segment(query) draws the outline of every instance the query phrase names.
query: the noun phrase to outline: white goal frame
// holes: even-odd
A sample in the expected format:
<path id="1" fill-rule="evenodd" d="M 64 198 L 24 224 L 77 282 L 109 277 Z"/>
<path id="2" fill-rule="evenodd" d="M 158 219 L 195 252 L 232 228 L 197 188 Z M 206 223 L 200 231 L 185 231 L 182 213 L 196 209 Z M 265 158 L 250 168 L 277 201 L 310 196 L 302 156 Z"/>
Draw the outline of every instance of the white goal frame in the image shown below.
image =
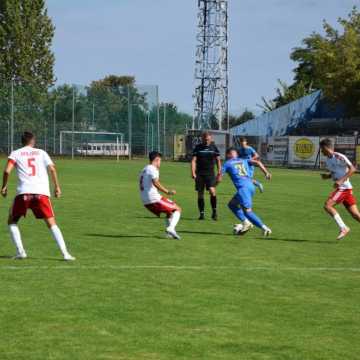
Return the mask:
<path id="1" fill-rule="evenodd" d="M 66 134 L 71 134 L 71 155 L 73 160 L 74 158 L 74 134 L 95 135 L 107 135 L 116 136 L 117 152 L 116 158 L 119 160 L 119 155 L 120 145 L 124 145 L 124 135 L 123 133 L 115 132 L 105 132 L 85 131 L 60 131 L 59 140 L 59 151 L 60 155 L 63 155 L 63 135 Z M 130 151 L 129 149 L 129 153 L 130 155 Z"/>

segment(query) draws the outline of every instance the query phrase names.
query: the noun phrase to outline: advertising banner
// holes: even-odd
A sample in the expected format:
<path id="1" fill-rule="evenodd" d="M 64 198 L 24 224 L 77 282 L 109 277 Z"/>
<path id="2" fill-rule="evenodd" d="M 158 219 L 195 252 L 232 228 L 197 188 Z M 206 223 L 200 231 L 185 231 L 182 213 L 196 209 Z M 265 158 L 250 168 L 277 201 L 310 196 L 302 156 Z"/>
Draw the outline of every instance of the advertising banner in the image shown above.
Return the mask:
<path id="1" fill-rule="evenodd" d="M 173 151 L 174 155 L 174 160 L 180 160 L 185 159 L 186 155 L 185 138 L 185 136 L 183 135 L 174 135 L 174 147 Z"/>
<path id="2" fill-rule="evenodd" d="M 289 139 L 289 165 L 295 166 L 314 167 L 319 153 L 319 137 L 311 137 L 301 136 L 297 137 L 292 135 Z"/>
<path id="3" fill-rule="evenodd" d="M 269 137 L 268 140 L 266 159 L 267 162 L 276 164 L 282 164 L 287 160 L 288 154 L 289 138 L 287 137 Z"/>
<path id="4" fill-rule="evenodd" d="M 207 130 L 211 135 L 213 139 L 214 144 L 218 147 L 222 159 L 226 158 L 225 157 L 226 148 L 229 146 L 229 135 L 226 131 L 211 130 Z M 196 145 L 201 143 L 201 136 L 203 132 L 202 130 L 188 130 L 185 142 L 186 146 L 186 158 L 191 159 L 192 152 Z"/>
<path id="5" fill-rule="evenodd" d="M 343 137 L 336 137 L 335 147 L 335 151 L 339 152 L 347 156 L 351 162 L 355 164 L 356 160 L 356 138 L 353 136 L 345 136 Z"/>

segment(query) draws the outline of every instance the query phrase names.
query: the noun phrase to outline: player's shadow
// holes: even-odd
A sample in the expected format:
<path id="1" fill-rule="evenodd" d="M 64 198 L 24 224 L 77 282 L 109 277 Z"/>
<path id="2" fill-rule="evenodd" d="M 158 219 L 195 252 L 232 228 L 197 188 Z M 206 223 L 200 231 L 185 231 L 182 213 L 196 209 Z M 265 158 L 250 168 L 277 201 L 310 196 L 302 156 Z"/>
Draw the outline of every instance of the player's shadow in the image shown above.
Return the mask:
<path id="1" fill-rule="evenodd" d="M 105 234 L 87 233 L 89 234 L 84 234 L 85 236 L 90 237 L 106 238 L 113 239 L 139 238 L 139 239 L 143 238 L 154 239 L 165 239 L 165 237 L 156 236 L 150 235 L 137 235 L 117 234 Z"/>
<path id="2" fill-rule="evenodd" d="M 6 259 L 4 260 L 13 259 L 14 256 L 6 255 L 2 256 L 0 256 L 0 259 Z"/>
<path id="3" fill-rule="evenodd" d="M 216 232 L 208 231 L 194 231 L 184 230 L 180 230 L 179 233 L 182 234 L 191 234 L 208 235 L 213 235 L 230 236 L 234 236 L 233 234 L 227 233 Z"/>
<path id="4" fill-rule="evenodd" d="M 264 241 L 275 241 L 286 242 L 305 243 L 310 243 L 329 244 L 337 244 L 338 242 L 339 241 L 321 240 L 314 240 L 296 239 L 289 239 L 270 237 L 265 238 L 263 237 L 259 237 L 256 239 Z"/>

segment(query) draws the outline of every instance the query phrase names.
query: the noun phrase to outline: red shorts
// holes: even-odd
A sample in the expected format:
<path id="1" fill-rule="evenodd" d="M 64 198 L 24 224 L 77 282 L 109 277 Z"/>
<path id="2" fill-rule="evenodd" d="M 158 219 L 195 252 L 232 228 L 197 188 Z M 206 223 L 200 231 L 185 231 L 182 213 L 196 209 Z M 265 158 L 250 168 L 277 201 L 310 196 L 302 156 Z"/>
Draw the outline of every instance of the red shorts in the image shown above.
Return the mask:
<path id="1" fill-rule="evenodd" d="M 338 204 L 342 204 L 346 207 L 350 207 L 354 205 L 356 205 L 357 202 L 352 190 L 352 189 L 341 190 L 337 189 L 330 195 L 329 199 L 332 200 Z"/>
<path id="2" fill-rule="evenodd" d="M 171 216 L 173 212 L 177 210 L 177 207 L 176 203 L 162 196 L 161 200 L 155 203 L 145 205 L 146 208 L 157 216 L 160 217 L 161 213 L 165 213 L 169 218 Z"/>
<path id="3" fill-rule="evenodd" d="M 23 216 L 25 217 L 28 209 L 31 209 L 33 213 L 37 219 L 47 219 L 55 216 L 52 207 L 51 202 L 48 196 L 35 194 L 22 194 L 15 197 L 13 205 L 11 209 L 11 215 L 14 220 L 19 220 Z"/>

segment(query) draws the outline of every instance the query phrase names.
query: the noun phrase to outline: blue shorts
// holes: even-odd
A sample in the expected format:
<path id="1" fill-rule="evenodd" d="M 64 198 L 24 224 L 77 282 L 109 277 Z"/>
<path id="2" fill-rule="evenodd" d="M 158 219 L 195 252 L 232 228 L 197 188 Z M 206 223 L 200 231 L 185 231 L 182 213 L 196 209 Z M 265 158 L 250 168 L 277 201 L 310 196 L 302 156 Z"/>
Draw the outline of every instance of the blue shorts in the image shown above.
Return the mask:
<path id="1" fill-rule="evenodd" d="M 253 202 L 253 197 L 255 193 L 255 187 L 252 183 L 247 184 L 249 185 L 243 186 L 237 189 L 237 193 L 234 196 L 239 203 L 242 207 L 248 209 L 252 208 Z"/>

